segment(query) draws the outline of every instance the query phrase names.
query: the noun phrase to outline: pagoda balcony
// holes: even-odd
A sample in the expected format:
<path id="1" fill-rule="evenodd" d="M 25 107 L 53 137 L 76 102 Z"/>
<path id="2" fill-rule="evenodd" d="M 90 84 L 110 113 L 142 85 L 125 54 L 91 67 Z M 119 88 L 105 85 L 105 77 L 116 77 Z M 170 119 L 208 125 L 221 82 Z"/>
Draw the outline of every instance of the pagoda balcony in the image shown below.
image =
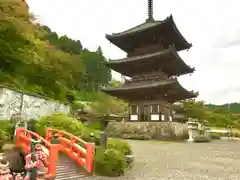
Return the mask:
<path id="1" fill-rule="evenodd" d="M 172 103 L 183 100 L 197 97 L 198 93 L 197 93 L 193 91 L 189 91 L 185 89 L 181 86 L 176 78 L 172 78 L 172 79 L 163 80 L 159 81 L 148 81 L 138 82 L 126 83 L 118 87 L 103 87 L 101 90 L 106 93 L 110 95 L 130 102 L 133 101 L 146 101 L 159 100 L 163 100 Z"/>
<path id="2" fill-rule="evenodd" d="M 131 78 L 130 80 L 126 80 L 125 82 L 126 84 L 138 82 L 149 81 L 149 82 L 154 81 L 163 80 L 167 80 L 169 77 L 161 71 L 159 69 L 159 71 L 148 73 L 140 75 L 136 75 Z"/>
<path id="3" fill-rule="evenodd" d="M 163 47 L 163 44 L 162 46 L 161 41 L 159 41 L 159 43 L 151 45 L 138 48 L 134 48 L 133 51 L 128 53 L 127 56 L 129 58 L 131 57 L 143 55 L 150 54 L 168 49 L 168 47 Z"/>
<path id="4" fill-rule="evenodd" d="M 157 52 L 138 56 L 132 57 L 116 60 L 110 60 L 107 64 L 108 67 L 126 76 L 131 77 L 135 75 L 144 74 L 146 74 L 150 72 L 162 70 L 162 72 L 169 76 L 175 76 L 173 75 L 179 76 L 185 74 L 192 73 L 196 70 L 187 65 L 177 53 L 175 48 L 171 46 L 167 49 L 162 51 Z"/>

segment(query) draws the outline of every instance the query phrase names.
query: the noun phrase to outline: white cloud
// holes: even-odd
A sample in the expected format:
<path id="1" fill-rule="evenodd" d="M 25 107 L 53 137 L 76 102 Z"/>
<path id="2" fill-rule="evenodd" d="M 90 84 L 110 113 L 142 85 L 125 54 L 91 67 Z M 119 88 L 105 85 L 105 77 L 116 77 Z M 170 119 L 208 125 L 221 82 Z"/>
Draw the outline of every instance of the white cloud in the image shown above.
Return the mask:
<path id="1" fill-rule="evenodd" d="M 240 16 L 240 2 L 236 0 L 226 1 L 220 0 L 183 0 L 185 1 L 173 0 L 164 1 L 162 0 L 154 0 L 154 19 L 163 19 L 170 14 L 173 14 L 174 19 L 180 31 L 187 40 L 194 45 L 188 52 L 180 52 L 181 57 L 185 60 L 186 63 L 196 68 L 196 72 L 191 76 L 187 75 L 179 79 L 182 85 L 188 89 L 198 90 L 200 94 L 199 98 L 212 103 L 223 103 L 236 101 L 240 101 L 240 85 L 240 81 L 238 82 L 237 76 L 240 63 L 238 60 L 240 56 L 240 23 L 238 23 Z M 103 1 L 91 0 L 86 1 L 80 0 L 43 0 L 39 1 L 33 0 L 28 0 L 31 11 L 38 15 L 42 23 L 48 25 L 53 30 L 57 32 L 61 35 L 65 34 L 72 38 L 80 40 L 85 48 L 96 49 L 99 44 L 103 48 L 104 53 L 108 58 L 117 59 L 125 56 L 125 54 L 105 39 L 105 35 L 122 31 L 141 23 L 146 19 L 147 13 L 147 0 L 124 0 L 120 1 L 102 0 Z M 118 78 L 120 78 L 119 74 L 113 73 Z"/>

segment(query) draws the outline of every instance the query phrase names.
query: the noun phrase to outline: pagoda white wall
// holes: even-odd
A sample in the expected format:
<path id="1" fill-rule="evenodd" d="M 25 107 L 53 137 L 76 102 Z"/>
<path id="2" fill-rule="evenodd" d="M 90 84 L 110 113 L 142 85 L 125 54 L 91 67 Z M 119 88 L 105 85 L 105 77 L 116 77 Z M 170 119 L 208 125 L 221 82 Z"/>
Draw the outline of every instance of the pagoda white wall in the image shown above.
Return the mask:
<path id="1" fill-rule="evenodd" d="M 44 99 L 39 97 L 34 96 L 22 93 L 22 92 L 12 90 L 4 87 L 0 87 L 0 119 L 4 119 L 7 120 L 18 114 L 22 111 L 22 115 L 24 119 L 38 119 L 43 116 L 50 115 L 54 113 L 61 112 L 68 114 L 71 108 L 67 105 L 62 104 L 56 101 Z"/>

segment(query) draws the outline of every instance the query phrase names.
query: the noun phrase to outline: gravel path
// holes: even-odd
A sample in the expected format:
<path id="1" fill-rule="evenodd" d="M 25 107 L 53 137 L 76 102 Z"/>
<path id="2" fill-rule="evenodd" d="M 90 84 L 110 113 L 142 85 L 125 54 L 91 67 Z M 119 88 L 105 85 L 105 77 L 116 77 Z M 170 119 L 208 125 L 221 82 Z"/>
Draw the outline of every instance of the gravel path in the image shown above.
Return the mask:
<path id="1" fill-rule="evenodd" d="M 120 180 L 240 180 L 240 141 L 229 141 L 219 140 L 208 143 L 166 143 L 154 141 L 129 141 L 134 151 L 135 159 L 134 169 L 129 172 L 123 177 L 115 178 L 91 177 L 91 179 L 100 180 L 113 180 L 111 179 Z"/>

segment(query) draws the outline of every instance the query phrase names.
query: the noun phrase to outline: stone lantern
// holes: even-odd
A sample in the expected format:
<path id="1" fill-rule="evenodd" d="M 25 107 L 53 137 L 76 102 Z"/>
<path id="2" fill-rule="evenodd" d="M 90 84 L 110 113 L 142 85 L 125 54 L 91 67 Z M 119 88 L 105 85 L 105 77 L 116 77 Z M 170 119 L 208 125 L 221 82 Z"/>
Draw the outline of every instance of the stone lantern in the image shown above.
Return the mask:
<path id="1" fill-rule="evenodd" d="M 206 138 L 210 138 L 209 133 L 210 127 L 209 129 L 209 124 L 207 120 L 205 120 L 203 121 L 204 127 L 203 126 L 204 130 L 204 135 Z"/>
<path id="2" fill-rule="evenodd" d="M 100 122 L 101 126 L 100 139 L 100 145 L 104 148 L 106 148 L 107 140 L 108 136 L 107 138 L 107 133 L 105 131 L 109 122 L 110 118 L 109 114 L 108 113 L 106 114 L 101 118 Z"/>
<path id="3" fill-rule="evenodd" d="M 198 127 L 199 123 L 198 124 L 197 120 L 190 118 L 189 118 L 187 123 L 188 127 L 187 126 L 188 130 L 189 138 L 187 141 L 189 142 L 193 142 L 195 137 L 198 137 L 199 135 L 199 131 Z"/>

